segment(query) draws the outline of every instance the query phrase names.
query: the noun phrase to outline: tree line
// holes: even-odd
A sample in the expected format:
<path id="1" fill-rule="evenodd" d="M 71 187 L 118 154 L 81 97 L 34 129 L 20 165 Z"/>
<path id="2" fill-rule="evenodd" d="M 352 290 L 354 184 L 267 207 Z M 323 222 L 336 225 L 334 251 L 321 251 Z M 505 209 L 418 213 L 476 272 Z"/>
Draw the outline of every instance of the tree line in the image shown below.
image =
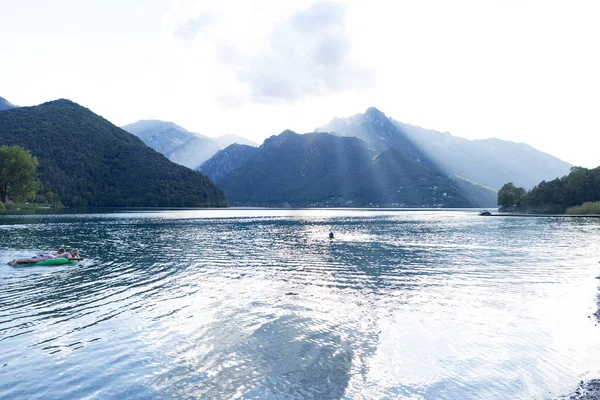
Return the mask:
<path id="1" fill-rule="evenodd" d="M 578 206 L 584 203 L 600 201 L 600 167 L 589 169 L 581 167 L 572 167 L 568 175 L 549 181 L 542 181 L 528 192 L 524 188 L 516 187 L 511 181 L 505 184 L 498 193 L 498 205 L 503 209 L 512 209 L 522 211 L 543 213 L 548 212 L 565 212 L 568 208 Z"/>

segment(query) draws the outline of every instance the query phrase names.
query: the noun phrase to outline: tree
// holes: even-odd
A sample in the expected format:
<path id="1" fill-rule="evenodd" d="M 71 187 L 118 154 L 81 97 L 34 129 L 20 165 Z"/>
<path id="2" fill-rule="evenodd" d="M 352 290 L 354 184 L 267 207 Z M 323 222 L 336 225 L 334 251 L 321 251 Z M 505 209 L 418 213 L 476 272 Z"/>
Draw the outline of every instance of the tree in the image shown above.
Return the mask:
<path id="1" fill-rule="evenodd" d="M 518 206 L 523 198 L 526 194 L 526 190 L 523 188 L 516 188 L 512 182 L 507 182 L 509 183 L 504 184 L 502 188 L 498 192 L 498 205 L 502 208 L 506 208 L 516 206 Z"/>
<path id="2" fill-rule="evenodd" d="M 38 161 L 36 157 L 32 157 L 30 153 L 22 147 L 16 146 L 5 146 L 0 146 L 0 201 L 6 202 L 10 199 L 16 202 L 20 202 L 34 198 L 39 185 L 36 169 L 38 165 Z"/>

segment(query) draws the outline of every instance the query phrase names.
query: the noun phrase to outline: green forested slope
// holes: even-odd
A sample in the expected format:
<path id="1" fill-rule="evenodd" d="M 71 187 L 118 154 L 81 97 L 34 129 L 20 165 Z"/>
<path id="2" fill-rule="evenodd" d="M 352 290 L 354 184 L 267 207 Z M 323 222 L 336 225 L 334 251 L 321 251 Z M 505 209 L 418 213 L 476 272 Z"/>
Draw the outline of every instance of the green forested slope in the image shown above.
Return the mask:
<path id="1" fill-rule="evenodd" d="M 411 207 L 471 207 L 473 203 L 445 174 L 407 156 L 397 149 L 388 149 L 380 153 L 371 150 L 365 142 L 357 138 L 336 136 L 325 133 L 316 133 L 300 135 L 290 131 L 286 131 L 281 134 L 267 139 L 257 152 L 236 171 L 220 180 L 220 184 L 230 200 L 237 205 L 259 205 L 324 206 L 331 205 Z"/>
<path id="2" fill-rule="evenodd" d="M 38 173 L 45 190 L 50 190 L 58 194 L 63 204 L 67 206 L 116 206 L 139 207 L 167 206 L 174 207 L 227 206 L 224 194 L 206 176 L 173 163 L 165 157 L 146 146 L 141 140 L 119 128 L 87 109 L 68 100 L 61 99 L 37 106 L 12 109 L 0 113 L 0 144 L 19 145 L 29 150 L 39 161 Z"/>
<path id="3" fill-rule="evenodd" d="M 198 171 L 206 175 L 217 184 L 223 179 L 237 170 L 247 161 L 258 152 L 258 148 L 252 146 L 234 143 L 224 149 L 219 151 L 208 160 L 201 165 Z"/>

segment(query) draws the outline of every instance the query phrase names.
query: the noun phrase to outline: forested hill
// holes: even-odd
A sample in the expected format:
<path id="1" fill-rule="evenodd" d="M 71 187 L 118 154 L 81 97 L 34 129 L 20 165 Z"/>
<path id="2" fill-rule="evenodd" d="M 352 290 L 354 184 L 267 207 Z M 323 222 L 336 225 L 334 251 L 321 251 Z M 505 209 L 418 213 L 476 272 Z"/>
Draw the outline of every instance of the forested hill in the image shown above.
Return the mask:
<path id="1" fill-rule="evenodd" d="M 222 192 L 204 175 L 171 162 L 167 158 L 146 146 L 141 140 L 85 108 L 68 100 L 62 99 L 31 107 L 14 108 L 0 113 L 0 145 L 17 145 L 27 148 L 39 161 L 38 174 L 45 189 L 57 193 L 65 206 L 167 207 L 197 207 L 210 206 L 215 207 L 228 205 Z"/>
<path id="2" fill-rule="evenodd" d="M 354 137 L 342 137 L 323 133 L 297 134 L 291 131 L 285 131 L 279 135 L 271 137 L 235 171 L 221 177 L 219 183 L 232 203 L 237 205 L 294 206 L 378 206 L 401 207 L 471 207 L 477 205 L 451 179 L 440 171 L 418 161 L 396 149 L 387 149 L 379 153 L 373 150 L 363 141 Z"/>
<path id="3" fill-rule="evenodd" d="M 201 165 L 198 171 L 205 174 L 217 184 L 223 179 L 237 170 L 242 167 L 244 163 L 257 153 L 260 150 L 256 147 L 234 143 L 216 153 L 207 161 Z"/>

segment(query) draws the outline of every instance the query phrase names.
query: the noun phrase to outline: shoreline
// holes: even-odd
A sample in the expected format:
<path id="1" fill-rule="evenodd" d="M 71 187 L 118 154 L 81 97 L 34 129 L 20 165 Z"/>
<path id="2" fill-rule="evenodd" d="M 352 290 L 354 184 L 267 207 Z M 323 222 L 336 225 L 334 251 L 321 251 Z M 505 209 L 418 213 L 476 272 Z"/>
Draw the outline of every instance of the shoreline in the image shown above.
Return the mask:
<path id="1" fill-rule="evenodd" d="M 566 396 L 559 398 L 566 400 L 600 400 L 600 378 L 596 378 L 586 381 L 582 380 L 574 392 Z M 596 299 L 598 307 L 596 311 L 593 315 L 595 318 L 597 323 L 600 324 L 600 290 Z M 596 279 L 600 280 L 600 275 Z"/>
<path id="2" fill-rule="evenodd" d="M 561 214 L 538 214 L 516 213 L 494 213 L 496 214 L 484 215 L 490 217 L 515 217 L 538 218 L 550 218 L 548 217 L 555 218 L 600 218 L 600 214 L 577 215 Z"/>

